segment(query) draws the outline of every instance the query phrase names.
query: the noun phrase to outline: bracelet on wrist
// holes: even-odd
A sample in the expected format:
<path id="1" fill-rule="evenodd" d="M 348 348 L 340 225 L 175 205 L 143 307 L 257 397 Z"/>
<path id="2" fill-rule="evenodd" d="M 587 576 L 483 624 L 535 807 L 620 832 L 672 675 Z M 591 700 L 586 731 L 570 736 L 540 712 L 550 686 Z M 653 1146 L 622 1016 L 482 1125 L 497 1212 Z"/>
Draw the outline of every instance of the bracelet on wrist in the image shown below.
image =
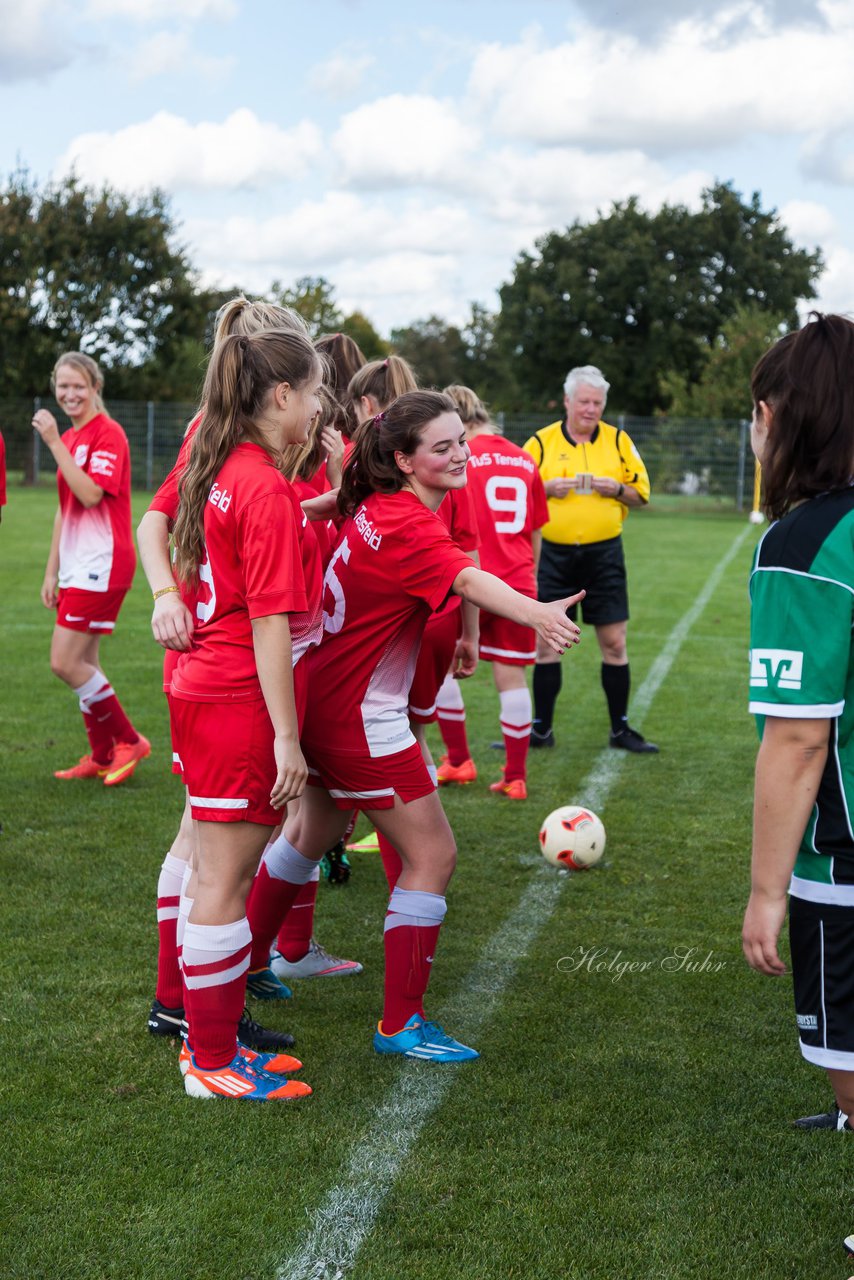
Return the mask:
<path id="1" fill-rule="evenodd" d="M 153 600 L 156 601 L 163 596 L 170 593 L 178 593 L 180 590 L 177 585 L 171 585 L 153 592 Z"/>

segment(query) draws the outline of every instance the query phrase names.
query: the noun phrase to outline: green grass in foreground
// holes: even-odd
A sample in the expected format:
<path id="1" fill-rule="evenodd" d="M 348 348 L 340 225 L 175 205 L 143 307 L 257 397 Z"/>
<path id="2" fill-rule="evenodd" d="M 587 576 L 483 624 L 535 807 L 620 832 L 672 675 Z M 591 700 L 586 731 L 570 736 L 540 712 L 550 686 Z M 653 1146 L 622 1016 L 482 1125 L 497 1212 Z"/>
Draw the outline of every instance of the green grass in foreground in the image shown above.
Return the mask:
<path id="1" fill-rule="evenodd" d="M 567 880 L 556 911 L 520 967 L 478 1045 L 484 1057 L 460 1072 L 412 1149 L 355 1266 L 355 1280 L 474 1278 L 728 1280 L 845 1277 L 840 1238 L 853 1227 L 844 1138 L 794 1132 L 789 1118 L 830 1104 L 826 1081 L 798 1055 L 789 979 L 769 982 L 748 971 L 740 957 L 739 928 L 746 890 L 754 729 L 745 710 L 746 590 L 751 534 L 680 653 L 642 728 L 663 750 L 657 758 L 629 759 L 603 814 L 609 841 L 604 866 Z M 51 771 L 75 760 L 85 747 L 73 699 L 48 670 L 50 619 L 37 601 L 54 502 L 50 493 L 13 491 L 0 530 L 5 676 L 2 727 L 2 885 L 4 1191 L 0 1220 L 0 1275 L 11 1280 L 273 1280 L 327 1188 L 336 1183 L 399 1071 L 431 1068 L 377 1059 L 369 1043 L 381 996 L 384 879 L 376 857 L 358 857 L 347 888 L 321 887 L 317 934 L 326 944 L 365 963 L 360 979 L 301 984 L 292 1007 L 262 1012 L 271 1024 L 294 1029 L 315 1096 L 293 1107 L 193 1103 L 183 1095 L 173 1047 L 150 1039 L 144 1025 L 155 977 L 154 887 L 182 807 L 179 786 L 169 773 L 168 726 L 143 579 L 125 603 L 117 635 L 104 644 L 105 667 L 154 753 L 125 787 L 55 783 Z M 486 667 L 466 687 L 471 741 L 482 780 L 445 798 L 461 853 L 431 992 L 431 1007 L 440 1018 L 482 950 L 540 870 L 535 837 L 540 816 L 559 803 L 583 800 L 582 780 L 608 737 L 595 639 L 591 632 L 565 661 L 556 750 L 532 756 L 529 803 L 513 807 L 485 790 L 496 771 L 497 702 Z M 651 510 L 627 522 L 635 688 L 744 522 L 724 516 L 682 518 Z M 594 951 L 648 966 L 626 975 L 558 963 Z M 663 960 L 691 947 L 710 963 L 702 972 L 669 972 Z"/>

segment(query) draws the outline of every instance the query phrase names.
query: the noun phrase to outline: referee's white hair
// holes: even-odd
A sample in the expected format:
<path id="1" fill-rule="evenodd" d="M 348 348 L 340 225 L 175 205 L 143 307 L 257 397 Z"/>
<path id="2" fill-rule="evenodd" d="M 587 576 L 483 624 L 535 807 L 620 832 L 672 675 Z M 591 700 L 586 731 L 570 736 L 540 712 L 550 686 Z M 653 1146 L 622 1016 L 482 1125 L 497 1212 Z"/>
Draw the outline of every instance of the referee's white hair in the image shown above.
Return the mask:
<path id="1" fill-rule="evenodd" d="M 565 379 L 564 388 L 564 393 L 572 399 L 576 389 L 581 385 L 589 386 L 604 393 L 606 399 L 610 386 L 601 371 L 593 365 L 572 368 Z"/>

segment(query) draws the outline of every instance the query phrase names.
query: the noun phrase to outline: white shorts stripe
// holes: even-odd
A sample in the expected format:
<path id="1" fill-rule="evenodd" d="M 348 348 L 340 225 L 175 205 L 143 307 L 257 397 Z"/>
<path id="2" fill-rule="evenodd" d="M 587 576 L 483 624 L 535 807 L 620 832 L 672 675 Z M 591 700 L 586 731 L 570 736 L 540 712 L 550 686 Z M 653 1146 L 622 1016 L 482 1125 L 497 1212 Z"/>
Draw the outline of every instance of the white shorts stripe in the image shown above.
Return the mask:
<path id="1" fill-rule="evenodd" d="M 410 703 L 409 709 L 413 714 L 425 716 L 426 715 L 433 715 L 437 709 L 437 705 L 435 701 L 431 706 L 427 708 L 417 707 Z"/>
<path id="2" fill-rule="evenodd" d="M 489 655 L 499 658 L 510 658 L 534 662 L 536 656 L 536 649 L 524 652 L 518 651 L 499 649 L 491 646 L 481 645 L 480 652 L 483 656 Z"/>
<path id="3" fill-rule="evenodd" d="M 849 1072 L 854 1071 L 854 1053 L 807 1045 L 800 1041 L 800 1047 L 802 1055 L 806 1060 L 814 1064 L 825 1068 L 836 1069 Z"/>
<path id="4" fill-rule="evenodd" d="M 115 627 L 115 622 L 101 622 L 91 621 L 88 626 L 93 629 L 112 631 Z"/>
<path id="5" fill-rule="evenodd" d="M 335 798 L 348 799 L 365 799 L 389 796 L 393 796 L 395 793 L 393 788 L 383 788 L 383 789 L 359 791 L 357 790 L 346 790 L 330 789 L 330 795 Z"/>
<path id="6" fill-rule="evenodd" d="M 249 805 L 248 799 L 240 799 L 209 797 L 199 797 L 191 795 L 189 797 L 191 805 L 197 808 L 216 809 L 229 809 L 234 810 L 243 809 L 247 809 Z"/>

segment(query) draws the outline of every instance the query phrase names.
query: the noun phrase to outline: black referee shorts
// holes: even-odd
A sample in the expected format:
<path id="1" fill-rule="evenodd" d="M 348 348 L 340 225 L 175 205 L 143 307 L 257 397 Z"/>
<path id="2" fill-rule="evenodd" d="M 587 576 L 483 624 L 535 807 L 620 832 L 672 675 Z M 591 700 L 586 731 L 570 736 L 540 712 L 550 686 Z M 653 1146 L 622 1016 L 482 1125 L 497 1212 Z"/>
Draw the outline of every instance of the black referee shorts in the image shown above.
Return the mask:
<path id="1" fill-rule="evenodd" d="M 583 589 L 588 592 L 581 605 L 583 622 L 595 626 L 627 621 L 629 617 L 626 573 L 622 541 L 619 536 L 615 539 L 580 545 L 565 545 L 542 540 L 538 574 L 538 599 L 542 602 L 550 602 L 574 594 Z M 577 605 L 569 610 L 570 617 L 575 621 Z"/>
<path id="2" fill-rule="evenodd" d="M 789 904 L 789 927 L 795 1009 L 802 1055 L 809 1061 L 823 1067 L 854 1071 L 854 907 L 820 904 L 791 896 Z"/>

